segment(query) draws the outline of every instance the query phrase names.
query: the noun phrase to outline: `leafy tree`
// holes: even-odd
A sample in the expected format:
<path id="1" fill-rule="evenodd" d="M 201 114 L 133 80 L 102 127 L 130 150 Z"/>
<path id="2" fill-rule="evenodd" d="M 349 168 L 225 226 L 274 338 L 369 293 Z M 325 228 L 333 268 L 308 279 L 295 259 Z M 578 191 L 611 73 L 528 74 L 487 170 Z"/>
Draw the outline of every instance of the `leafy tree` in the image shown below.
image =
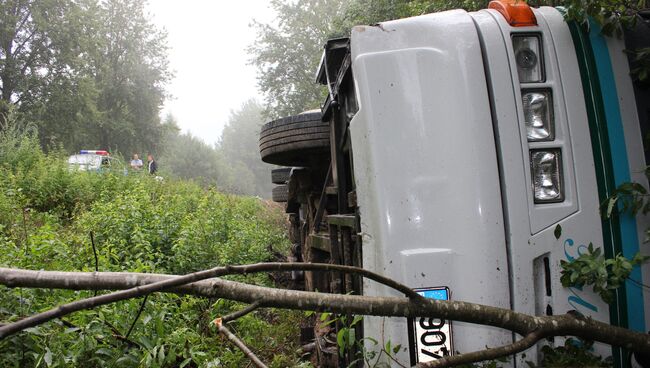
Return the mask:
<path id="1" fill-rule="evenodd" d="M 337 33 L 345 35 L 349 35 L 351 28 L 357 25 L 372 24 L 388 20 L 403 18 L 414 15 L 418 15 L 419 10 L 414 10 L 414 2 L 399 0 L 351 0 L 347 5 L 344 12 L 335 20 Z"/>
<path id="2" fill-rule="evenodd" d="M 47 97 L 49 88 L 60 84 L 62 78 L 70 79 L 78 75 L 80 63 L 77 57 L 81 52 L 80 45 L 85 34 L 82 30 L 82 5 L 71 1 L 57 0 L 32 1 L 28 0 L 8 0 L 0 2 L 0 112 L 4 119 L 10 105 L 19 106 L 23 111 L 28 110 L 40 100 Z"/>
<path id="3" fill-rule="evenodd" d="M 162 169 L 171 171 L 174 175 L 186 179 L 192 179 L 207 185 L 214 185 L 218 187 L 225 187 L 228 180 L 222 157 L 215 149 L 190 133 L 183 133 L 175 136 L 167 149 L 168 153 L 161 156 L 159 163 Z"/>
<path id="4" fill-rule="evenodd" d="M 262 115 L 263 108 L 259 102 L 251 99 L 243 104 L 240 109 L 233 111 L 222 133 L 219 143 L 214 146 L 210 146 L 200 139 L 188 133 L 180 135 L 174 117 L 169 114 L 164 120 L 163 126 L 167 131 L 163 146 L 163 153 L 160 158 L 159 162 L 163 170 L 167 170 L 177 177 L 194 180 L 204 185 L 213 185 L 224 191 L 237 194 L 254 195 L 269 198 L 271 190 L 270 173 L 271 166 L 260 161 L 258 144 L 259 130 L 264 121 Z"/>
<path id="5" fill-rule="evenodd" d="M 15 106 L 17 112 L 38 125 L 41 143 L 44 147 L 62 145 L 70 151 L 85 147 L 108 148 L 129 153 L 139 147 L 151 151 L 157 150 L 163 135 L 158 114 L 166 94 L 163 87 L 170 77 L 167 60 L 166 34 L 155 28 L 144 13 L 144 2 L 133 0 L 82 0 L 78 1 L 54 0 L 35 1 L 23 0 L 0 1 L 0 89 L 0 113 L 5 116 L 10 106 Z"/>
<path id="6" fill-rule="evenodd" d="M 561 1 L 552 1 L 540 2 L 546 4 L 566 6 L 567 12 L 567 18 L 582 22 L 586 22 L 590 16 L 601 26 L 604 34 L 609 36 L 614 35 L 621 36 L 624 28 L 630 28 L 635 26 L 640 21 L 644 21 L 640 14 L 645 7 L 646 10 L 649 6 L 646 0 L 613 1 L 591 0 L 563 0 Z"/>
<path id="7" fill-rule="evenodd" d="M 344 0 L 301 0 L 294 2 L 271 0 L 271 6 L 277 13 L 277 25 L 254 22 L 258 35 L 257 41 L 247 49 L 252 57 L 252 62 L 258 69 L 258 86 L 266 95 L 266 115 L 273 117 L 292 115 L 318 107 L 324 98 L 323 91 L 315 82 L 315 74 L 324 43 L 331 37 L 344 35 L 335 30 L 335 19 L 341 16 L 344 9 Z"/>
<path id="8" fill-rule="evenodd" d="M 270 171 L 273 166 L 263 163 L 260 159 L 258 141 L 260 128 L 263 124 L 263 106 L 258 102 L 252 99 L 245 102 L 239 110 L 232 112 L 228 123 L 224 129 L 218 146 L 221 153 L 233 170 L 233 176 L 232 189 L 239 193 L 252 194 L 268 198 L 271 192 Z"/>
<path id="9" fill-rule="evenodd" d="M 144 3 L 138 0 L 110 0 L 103 3 L 99 11 L 101 21 L 98 25 L 100 32 L 105 35 L 92 56 L 91 71 L 98 89 L 97 106 L 101 113 L 91 128 L 100 147 L 117 147 L 120 151 L 131 152 L 137 147 L 142 147 L 148 151 L 156 151 L 164 133 L 160 126 L 159 111 L 166 96 L 164 85 L 171 76 L 168 67 L 166 39 L 166 33 L 155 28 L 146 17 L 144 10 Z"/>
<path id="10" fill-rule="evenodd" d="M 165 127 L 166 133 L 163 143 L 164 149 L 158 161 L 162 171 L 166 171 L 177 177 L 185 179 L 194 180 L 204 185 L 210 185 L 225 189 L 228 185 L 230 181 L 230 169 L 225 165 L 223 157 L 216 149 L 190 133 L 179 134 L 180 129 L 178 128 L 175 118 L 169 113 L 164 120 L 163 126 Z"/>

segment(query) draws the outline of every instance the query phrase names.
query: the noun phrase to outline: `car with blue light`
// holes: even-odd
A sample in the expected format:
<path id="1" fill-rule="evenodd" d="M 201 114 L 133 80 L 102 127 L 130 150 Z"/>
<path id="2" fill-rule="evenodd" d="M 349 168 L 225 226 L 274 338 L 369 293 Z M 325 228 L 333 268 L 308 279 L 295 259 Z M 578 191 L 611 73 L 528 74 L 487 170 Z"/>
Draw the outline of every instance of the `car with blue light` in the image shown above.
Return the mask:
<path id="1" fill-rule="evenodd" d="M 126 170 L 123 162 L 118 158 L 110 156 L 109 152 L 105 150 L 80 150 L 78 154 L 71 155 L 67 160 L 70 170 L 77 171 L 96 172 L 119 171 L 121 172 Z"/>

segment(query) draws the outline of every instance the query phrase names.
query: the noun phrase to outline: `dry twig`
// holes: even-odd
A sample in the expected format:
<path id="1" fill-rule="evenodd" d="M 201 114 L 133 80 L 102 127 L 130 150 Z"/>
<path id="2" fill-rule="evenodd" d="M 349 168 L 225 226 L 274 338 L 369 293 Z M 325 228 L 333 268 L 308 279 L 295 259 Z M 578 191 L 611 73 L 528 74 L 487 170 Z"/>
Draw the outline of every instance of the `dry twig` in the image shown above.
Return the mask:
<path id="1" fill-rule="evenodd" d="M 223 317 L 221 317 L 221 322 L 225 324 L 226 323 L 233 321 L 246 315 L 252 312 L 260 306 L 260 305 L 259 301 L 256 301 L 245 308 L 241 310 L 234 312 Z"/>
<path id="2" fill-rule="evenodd" d="M 238 337 L 231 332 L 224 326 L 223 327 L 221 318 L 217 318 L 214 322 L 217 327 L 219 332 L 226 337 L 234 344 L 259 368 L 268 368 Z"/>

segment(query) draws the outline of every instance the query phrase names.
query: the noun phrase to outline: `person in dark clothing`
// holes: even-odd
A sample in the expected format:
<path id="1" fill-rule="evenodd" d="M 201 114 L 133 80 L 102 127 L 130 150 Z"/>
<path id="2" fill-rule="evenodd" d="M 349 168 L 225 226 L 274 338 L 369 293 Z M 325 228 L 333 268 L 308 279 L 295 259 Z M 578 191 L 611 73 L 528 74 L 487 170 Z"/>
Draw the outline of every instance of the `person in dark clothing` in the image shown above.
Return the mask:
<path id="1" fill-rule="evenodd" d="M 148 170 L 149 174 L 154 175 L 157 171 L 157 164 L 155 160 L 154 159 L 152 154 L 148 154 L 147 158 L 148 164 Z"/>

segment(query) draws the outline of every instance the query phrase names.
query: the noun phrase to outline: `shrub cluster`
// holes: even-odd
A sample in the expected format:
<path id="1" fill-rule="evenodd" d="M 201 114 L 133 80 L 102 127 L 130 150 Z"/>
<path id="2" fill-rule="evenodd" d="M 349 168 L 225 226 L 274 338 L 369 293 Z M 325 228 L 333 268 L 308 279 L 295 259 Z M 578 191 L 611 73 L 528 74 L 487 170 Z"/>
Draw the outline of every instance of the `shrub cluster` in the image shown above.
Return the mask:
<path id="1" fill-rule="evenodd" d="M 13 131 L 0 134 L 0 266 L 30 269 L 85 271 L 126 271 L 182 274 L 219 265 L 252 263 L 269 260 L 271 248 L 282 251 L 287 247 L 286 237 L 278 223 L 283 216 L 279 209 L 256 198 L 229 195 L 188 182 L 170 180 L 158 181 L 147 175 L 79 172 L 70 170 L 62 153 L 42 153 L 37 138 L 29 133 Z M 243 307 L 234 302 L 155 293 L 147 298 L 143 312 L 130 335 L 126 337 L 143 300 L 130 300 L 71 315 L 0 341 L 0 367 L 121 366 L 172 367 L 245 366 L 247 362 L 242 353 L 219 335 L 209 322 L 214 318 Z M 276 367 L 297 365 L 298 313 L 271 310 L 253 313 L 239 320 L 232 328 L 265 361 Z M 0 287 L 0 321 L 6 323 L 69 301 L 90 296 L 91 292 L 60 291 Z M 263 274 L 245 277 L 246 281 L 261 284 L 270 282 Z M 96 264 L 90 233 L 98 256 Z"/>

